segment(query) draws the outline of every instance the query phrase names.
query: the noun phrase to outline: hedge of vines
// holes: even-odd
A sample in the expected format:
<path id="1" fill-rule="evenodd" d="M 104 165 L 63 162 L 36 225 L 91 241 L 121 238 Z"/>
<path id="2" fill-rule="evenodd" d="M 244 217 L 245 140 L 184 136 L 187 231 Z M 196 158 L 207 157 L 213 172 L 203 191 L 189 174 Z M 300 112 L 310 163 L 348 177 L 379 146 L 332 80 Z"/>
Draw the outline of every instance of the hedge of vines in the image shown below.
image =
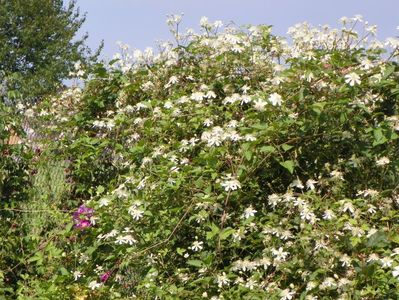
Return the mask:
<path id="1" fill-rule="evenodd" d="M 132 50 L 125 44 L 112 61 L 96 65 L 91 71 L 78 64 L 76 72 L 84 83 L 84 87 L 77 86 L 24 111 L 42 137 L 30 148 L 41 149 L 28 162 L 27 172 L 33 173 L 27 197 L 43 212 L 20 212 L 10 218 L 19 234 L 2 237 L 17 242 L 1 252 L 0 294 L 21 299 L 307 299 L 397 299 L 399 295 L 399 143 L 399 92 L 398 39 L 392 38 L 382 42 L 375 38 L 376 28 L 359 18 L 343 18 L 340 29 L 299 24 L 289 29 L 289 39 L 272 35 L 270 25 L 235 27 L 201 18 L 201 33 L 179 31 L 181 16 L 173 15 L 167 20 L 175 41 L 161 44 L 158 49 Z M 13 200 L 14 207 L 21 207 L 21 200 Z M 1 211 L 3 227 L 6 219 Z"/>

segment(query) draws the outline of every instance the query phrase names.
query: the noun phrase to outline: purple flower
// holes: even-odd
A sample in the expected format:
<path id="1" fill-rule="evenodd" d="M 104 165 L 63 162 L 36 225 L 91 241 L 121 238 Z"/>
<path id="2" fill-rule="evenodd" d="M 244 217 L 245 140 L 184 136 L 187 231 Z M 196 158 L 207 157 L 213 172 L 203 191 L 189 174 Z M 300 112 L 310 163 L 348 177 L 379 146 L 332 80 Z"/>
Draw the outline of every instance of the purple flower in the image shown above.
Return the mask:
<path id="1" fill-rule="evenodd" d="M 88 215 L 86 216 L 90 217 L 92 216 L 94 211 L 93 209 L 88 207 L 83 204 L 82 204 L 74 214 L 74 218 L 75 216 L 77 217 L 81 215 Z"/>
<path id="2" fill-rule="evenodd" d="M 100 276 L 101 283 L 102 282 L 106 282 L 109 278 L 111 274 L 111 271 L 108 271 L 106 272 Z"/>
<path id="3" fill-rule="evenodd" d="M 83 204 L 73 213 L 73 220 L 75 224 L 75 228 L 82 229 L 84 229 L 91 226 L 92 224 L 90 220 L 94 213 L 94 209 L 88 207 Z"/>
<path id="4" fill-rule="evenodd" d="M 91 226 L 91 222 L 88 220 L 80 220 L 75 224 L 75 228 L 83 229 Z"/>

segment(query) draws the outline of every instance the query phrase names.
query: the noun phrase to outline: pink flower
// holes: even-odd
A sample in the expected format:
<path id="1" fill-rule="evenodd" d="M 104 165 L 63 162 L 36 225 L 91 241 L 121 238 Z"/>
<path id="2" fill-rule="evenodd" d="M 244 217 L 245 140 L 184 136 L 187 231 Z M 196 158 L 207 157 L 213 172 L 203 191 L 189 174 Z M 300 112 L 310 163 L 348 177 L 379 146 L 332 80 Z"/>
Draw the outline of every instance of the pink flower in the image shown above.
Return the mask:
<path id="1" fill-rule="evenodd" d="M 102 282 L 106 282 L 109 278 L 111 274 L 111 271 L 108 271 L 106 272 L 100 276 L 101 283 Z"/>
<path id="2" fill-rule="evenodd" d="M 78 209 L 78 210 L 73 213 L 73 220 L 75 224 L 75 228 L 82 229 L 84 229 L 91 226 L 92 224 L 93 223 L 89 220 L 93 215 L 94 211 L 92 208 L 86 207 L 83 203 Z"/>

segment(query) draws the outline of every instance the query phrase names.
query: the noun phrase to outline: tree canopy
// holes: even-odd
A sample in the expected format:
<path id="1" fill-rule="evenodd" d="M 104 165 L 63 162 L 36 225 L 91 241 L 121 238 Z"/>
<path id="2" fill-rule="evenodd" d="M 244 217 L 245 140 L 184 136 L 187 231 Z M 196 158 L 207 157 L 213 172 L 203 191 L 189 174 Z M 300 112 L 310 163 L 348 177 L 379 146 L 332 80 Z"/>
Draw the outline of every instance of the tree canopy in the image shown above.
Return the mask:
<path id="1" fill-rule="evenodd" d="M 79 11 L 76 7 L 76 1 L 71 1 L 66 5 L 60 0 L 32 0 L 28 1 L 18 0 L 0 0 L 0 86 L 0 98 L 5 99 L 24 99 L 28 101 L 34 101 L 57 90 L 63 80 L 67 78 L 75 63 L 79 61 L 87 62 L 93 59 L 99 51 L 95 55 L 91 55 L 91 51 L 85 44 L 87 34 L 79 38 L 75 38 L 85 19 L 85 16 L 81 16 Z"/>

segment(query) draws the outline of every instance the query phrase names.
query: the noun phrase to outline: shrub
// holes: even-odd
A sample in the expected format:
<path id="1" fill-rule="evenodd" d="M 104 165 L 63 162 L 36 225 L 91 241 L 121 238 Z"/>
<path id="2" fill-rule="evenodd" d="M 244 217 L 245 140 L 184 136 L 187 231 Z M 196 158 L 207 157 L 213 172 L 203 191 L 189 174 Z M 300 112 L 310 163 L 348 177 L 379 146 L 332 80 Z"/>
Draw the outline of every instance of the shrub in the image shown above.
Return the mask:
<path id="1" fill-rule="evenodd" d="M 358 19 L 343 19 L 343 29 L 314 28 L 302 23 L 290 29 L 291 42 L 272 35 L 270 26 L 222 27 L 220 22 L 211 23 L 205 18 L 201 19 L 202 33 L 177 32 L 180 16 L 171 16 L 168 21 L 178 45 L 162 44 L 157 55 L 150 48 L 131 55 L 127 47 L 108 65 L 97 65 L 87 76 L 84 89 L 75 88 L 34 108 L 55 139 L 48 147 L 69 162 L 69 178 L 73 187 L 67 208 L 72 210 L 51 251 L 63 254 L 52 261 L 51 273 L 24 280 L 31 296 L 90 299 L 263 299 L 395 299 L 398 295 L 399 258 L 398 217 L 398 103 L 399 85 L 397 56 L 398 40 L 388 39 L 386 48 L 373 37 L 375 28 Z M 353 27 L 357 24 L 365 24 L 365 36 L 358 36 Z M 34 254 L 38 261 L 49 253 L 44 249 Z"/>

